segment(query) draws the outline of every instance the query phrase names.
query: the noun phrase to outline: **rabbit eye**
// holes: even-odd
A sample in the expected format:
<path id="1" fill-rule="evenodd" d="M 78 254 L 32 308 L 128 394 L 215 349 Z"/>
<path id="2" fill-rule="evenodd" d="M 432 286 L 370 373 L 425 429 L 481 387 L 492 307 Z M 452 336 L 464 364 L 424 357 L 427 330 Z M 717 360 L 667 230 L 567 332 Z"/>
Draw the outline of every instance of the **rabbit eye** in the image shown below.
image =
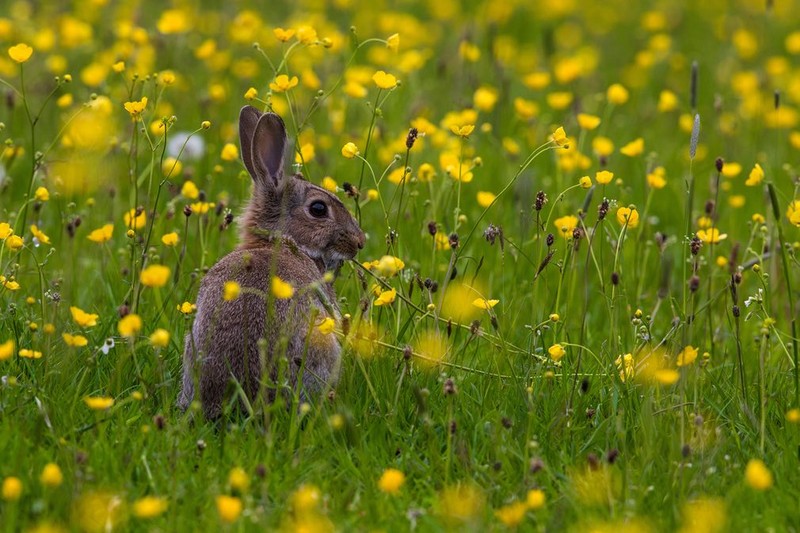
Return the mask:
<path id="1" fill-rule="evenodd" d="M 309 211 L 311 215 L 317 218 L 321 218 L 326 216 L 327 212 L 327 208 L 326 204 L 320 201 L 314 201 L 309 207 Z"/>

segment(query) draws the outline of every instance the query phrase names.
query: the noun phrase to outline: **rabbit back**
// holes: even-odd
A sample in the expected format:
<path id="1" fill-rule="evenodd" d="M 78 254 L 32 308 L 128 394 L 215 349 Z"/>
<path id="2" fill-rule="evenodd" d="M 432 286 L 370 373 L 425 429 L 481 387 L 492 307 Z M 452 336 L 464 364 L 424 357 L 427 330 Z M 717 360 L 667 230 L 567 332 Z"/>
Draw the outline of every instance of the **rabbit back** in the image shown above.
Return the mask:
<path id="1" fill-rule="evenodd" d="M 185 410 L 195 397 L 195 384 L 199 385 L 199 397 L 207 418 L 216 418 L 221 412 L 232 378 L 242 386 L 251 403 L 263 393 L 267 402 L 274 399 L 275 387 L 264 387 L 265 382 L 274 382 L 278 377 L 278 358 L 285 355 L 287 360 L 285 377 L 291 387 L 299 386 L 301 398 L 315 395 L 338 382 L 341 348 L 334 334 L 322 334 L 316 326 L 326 315 L 338 320 L 335 293 L 330 285 L 322 282 L 319 269 L 310 257 L 290 244 L 271 244 L 257 248 L 238 249 L 226 256 L 211 268 L 202 281 L 197 300 L 197 312 L 191 333 L 187 334 L 185 342 L 183 386 L 178 403 Z M 290 283 L 296 290 L 291 299 L 278 299 L 270 293 L 273 274 Z M 223 299 L 224 284 L 229 281 L 237 281 L 242 289 L 238 298 L 227 301 Z M 302 370 L 302 378 L 298 384 L 298 376 Z M 316 283 L 318 288 L 308 288 Z"/>

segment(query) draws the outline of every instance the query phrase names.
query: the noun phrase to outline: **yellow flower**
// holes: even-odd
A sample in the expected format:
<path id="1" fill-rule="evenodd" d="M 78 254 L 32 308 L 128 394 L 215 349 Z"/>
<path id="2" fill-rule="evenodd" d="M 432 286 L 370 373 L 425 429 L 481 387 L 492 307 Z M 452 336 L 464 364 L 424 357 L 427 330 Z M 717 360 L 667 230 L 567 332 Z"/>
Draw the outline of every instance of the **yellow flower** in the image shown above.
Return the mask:
<path id="1" fill-rule="evenodd" d="M 634 207 L 633 209 L 626 207 L 619 207 L 616 213 L 617 220 L 621 226 L 626 226 L 631 229 L 637 227 L 639 222 L 639 216 L 638 212 Z"/>
<path id="2" fill-rule="evenodd" d="M 737 176 L 741 173 L 742 169 L 741 163 L 733 162 L 729 162 L 725 161 L 722 170 L 722 175 L 727 178 L 733 178 Z"/>
<path id="3" fill-rule="evenodd" d="M 40 481 L 44 486 L 53 488 L 61 485 L 63 481 L 63 475 L 61 470 L 57 464 L 53 463 L 49 463 L 45 465 L 40 476 Z"/>
<path id="4" fill-rule="evenodd" d="M 303 44 L 309 45 L 315 43 L 318 39 L 316 30 L 309 26 L 301 26 L 296 30 L 297 40 Z"/>
<path id="5" fill-rule="evenodd" d="M 463 126 L 451 125 L 450 128 L 451 132 L 458 136 L 464 138 L 468 138 L 470 134 L 474 131 L 475 127 L 473 124 L 461 125 Z"/>
<path id="6" fill-rule="evenodd" d="M 520 524 L 525 517 L 529 507 L 524 502 L 515 502 L 508 505 L 506 505 L 495 511 L 495 515 L 506 527 L 513 528 Z"/>
<path id="7" fill-rule="evenodd" d="M 380 306 L 389 305 L 395 301 L 396 297 L 396 289 L 393 288 L 389 290 L 382 290 L 376 299 L 374 303 L 375 306 Z"/>
<path id="8" fill-rule="evenodd" d="M 196 305 L 186 301 L 182 303 L 177 305 L 176 308 L 183 314 L 187 315 L 193 313 L 196 309 Z"/>
<path id="9" fill-rule="evenodd" d="M 756 186 L 760 184 L 763 180 L 765 176 L 764 172 L 761 166 L 757 163 L 756 163 L 750 173 L 748 178 L 745 182 L 745 186 Z"/>
<path id="10" fill-rule="evenodd" d="M 748 463 L 745 470 L 745 479 L 748 485 L 752 488 L 759 491 L 763 491 L 772 487 L 773 483 L 773 478 L 772 474 L 764 462 L 759 459 L 751 459 Z"/>
<path id="11" fill-rule="evenodd" d="M 381 491 L 388 494 L 398 494 L 405 482 L 405 476 L 403 472 L 397 469 L 391 468 L 387 468 L 382 474 L 378 482 L 378 486 Z"/>
<path id="12" fill-rule="evenodd" d="M 8 279 L 4 276 L 0 274 L 0 284 L 6 289 L 12 291 L 17 291 L 20 287 L 19 283 L 10 279 Z"/>
<path id="13" fill-rule="evenodd" d="M 96 326 L 99 315 L 87 313 L 79 308 L 71 305 L 70 310 L 73 320 L 78 326 L 86 328 Z"/>
<path id="14" fill-rule="evenodd" d="M 232 523 L 236 521 L 242 512 L 243 505 L 240 498 L 224 495 L 216 496 L 216 507 L 222 521 L 228 523 Z"/>
<path id="15" fill-rule="evenodd" d="M 727 234 L 721 233 L 718 228 L 713 227 L 708 229 L 701 229 L 697 231 L 697 237 L 706 243 L 715 244 L 727 238 Z"/>
<path id="16" fill-rule="evenodd" d="M 283 280 L 276 276 L 273 276 L 271 282 L 271 291 L 274 296 L 279 299 L 288 299 L 292 297 L 294 293 L 294 289 L 291 284 Z"/>
<path id="17" fill-rule="evenodd" d="M 635 372 L 635 363 L 632 353 L 621 355 L 614 361 L 619 371 L 619 376 L 621 381 L 624 382 L 628 379 L 633 377 Z"/>
<path id="18" fill-rule="evenodd" d="M 196 214 L 201 215 L 208 213 L 211 208 L 215 207 L 216 204 L 208 202 L 196 202 L 191 204 L 192 212 Z"/>
<path id="19" fill-rule="evenodd" d="M 282 74 L 277 76 L 274 82 L 270 82 L 269 87 L 273 92 L 282 93 L 287 91 L 291 89 L 297 85 L 299 81 L 297 75 L 290 78 L 286 74 Z"/>
<path id="20" fill-rule="evenodd" d="M 221 152 L 221 159 L 225 161 L 232 161 L 237 160 L 239 156 L 239 152 L 237 146 L 232 143 L 226 143 L 223 148 Z"/>
<path id="21" fill-rule="evenodd" d="M 641 137 L 632 141 L 620 148 L 620 153 L 629 157 L 634 157 L 642 154 L 644 150 L 644 141 Z"/>
<path id="22" fill-rule="evenodd" d="M 474 107 L 481 111 L 490 112 L 494 107 L 498 99 L 498 93 L 496 89 L 489 87 L 479 87 L 475 92 L 473 96 Z"/>
<path id="23" fill-rule="evenodd" d="M 395 76 L 380 70 L 375 73 L 372 78 L 377 87 L 381 89 L 390 89 L 394 88 L 397 84 L 397 80 Z"/>
<path id="24" fill-rule="evenodd" d="M 168 503 L 167 498 L 151 496 L 147 496 L 136 500 L 133 504 L 133 512 L 136 517 L 146 519 L 158 517 L 168 510 Z"/>
<path id="25" fill-rule="evenodd" d="M 199 190 L 195 183 L 190 180 L 188 180 L 183 183 L 181 190 L 181 195 L 185 198 L 192 200 L 198 199 L 199 195 Z"/>
<path id="26" fill-rule="evenodd" d="M 83 336 L 78 334 L 74 335 L 67 333 L 62 333 L 62 337 L 64 341 L 68 346 L 73 347 L 82 347 L 88 345 L 88 339 Z"/>
<path id="27" fill-rule="evenodd" d="M 541 508 L 545 505 L 546 499 L 545 493 L 540 489 L 533 489 L 528 491 L 526 499 L 526 504 L 530 510 L 536 510 Z"/>
<path id="28" fill-rule="evenodd" d="M 120 334 L 124 337 L 134 337 L 142 328 L 142 320 L 137 314 L 128 314 L 119 321 L 117 328 Z"/>
<path id="29" fill-rule="evenodd" d="M 329 176 L 325 176 L 321 182 L 321 186 L 325 189 L 331 192 L 336 192 L 338 186 L 336 182 L 333 178 Z"/>
<path id="30" fill-rule="evenodd" d="M 35 225 L 30 225 L 30 229 L 35 238 L 42 244 L 51 244 L 49 237 L 44 233 Z"/>
<path id="31" fill-rule="evenodd" d="M 139 120 L 141 117 L 141 115 L 145 109 L 148 101 L 148 99 L 145 95 L 141 100 L 137 101 L 130 101 L 123 104 L 125 109 L 130 115 L 133 120 Z"/>
<path id="32" fill-rule="evenodd" d="M 577 227 L 578 222 L 578 218 L 573 215 L 567 215 L 559 218 L 554 221 L 554 225 L 559 233 L 565 238 L 569 238 L 572 237 L 574 229 Z"/>
<path id="33" fill-rule="evenodd" d="M 114 226 L 113 224 L 107 224 L 99 228 L 91 231 L 87 238 L 93 242 L 98 243 L 102 243 L 106 242 L 112 238 Z"/>
<path id="34" fill-rule="evenodd" d="M 679 372 L 673 369 L 667 368 L 662 368 L 654 371 L 653 376 L 656 381 L 663 385 L 667 386 L 672 385 L 678 381 L 680 377 Z"/>
<path id="35" fill-rule="evenodd" d="M 554 344 L 548 348 L 548 353 L 554 362 L 559 362 L 564 356 L 567 353 L 561 344 Z"/>
<path id="36" fill-rule="evenodd" d="M 14 339 L 9 339 L 0 345 L 0 361 L 8 360 L 13 356 L 15 345 Z"/>
<path id="37" fill-rule="evenodd" d="M 273 29 L 273 33 L 278 40 L 282 42 L 286 42 L 290 40 L 295 34 L 295 29 L 290 29 L 276 28 Z"/>
<path id="38" fill-rule="evenodd" d="M 667 90 L 662 90 L 659 96 L 659 100 L 657 106 L 658 111 L 663 113 L 672 111 L 678 108 L 678 99 L 675 93 L 671 91 Z"/>
<path id="39" fill-rule="evenodd" d="M 47 202 L 49 200 L 50 196 L 48 189 L 40 186 L 36 190 L 34 194 L 35 198 L 39 201 L 43 202 Z"/>
<path id="40" fill-rule="evenodd" d="M 562 110 L 567 108 L 572 102 L 574 97 L 572 93 L 565 91 L 558 91 L 546 94 L 546 101 L 550 107 L 556 110 Z"/>
<path id="41" fill-rule="evenodd" d="M 341 151 L 342 156 L 348 159 L 352 159 L 356 156 L 360 154 L 359 150 L 355 144 L 351 142 L 347 142 L 342 148 Z"/>
<path id="42" fill-rule="evenodd" d="M 330 317 L 325 317 L 317 327 L 320 333 L 327 335 L 333 332 L 335 328 L 335 320 Z"/>
<path id="43" fill-rule="evenodd" d="M 790 222 L 796 226 L 800 227 L 800 199 L 796 199 L 789 203 L 787 207 L 786 215 Z"/>
<path id="44" fill-rule="evenodd" d="M 484 208 L 487 208 L 495 201 L 496 197 L 493 193 L 485 191 L 479 191 L 477 194 L 477 201 L 480 206 Z"/>
<path id="45" fill-rule="evenodd" d="M 19 44 L 12 46 L 8 49 L 8 54 L 11 59 L 17 63 L 21 64 L 29 60 L 33 53 L 33 48 L 28 45 L 24 43 L 19 43 Z"/>
<path id="46" fill-rule="evenodd" d="M 162 236 L 161 240 L 164 245 L 169 246 L 175 246 L 179 241 L 179 236 L 176 232 L 172 232 L 166 234 Z"/>
<path id="47" fill-rule="evenodd" d="M 488 310 L 492 308 L 499 303 L 499 299 L 492 299 L 476 298 L 472 303 L 473 306 L 479 309 Z"/>
<path id="48" fill-rule="evenodd" d="M 228 281 L 224 283 L 223 292 L 223 299 L 226 301 L 236 300 L 239 296 L 241 291 L 241 287 L 239 283 L 235 281 Z"/>
<path id="49" fill-rule="evenodd" d="M 251 87 L 245 92 L 244 96 L 244 100 L 251 101 L 257 97 L 258 93 L 257 89 L 253 87 Z"/>
<path id="50" fill-rule="evenodd" d="M 580 178 L 579 183 L 582 189 L 587 189 L 591 188 L 593 184 L 591 178 L 588 176 L 584 176 Z"/>
<path id="51" fill-rule="evenodd" d="M 159 348 L 165 348 L 169 345 L 170 335 L 168 331 L 162 328 L 158 328 L 150 335 L 149 339 L 152 346 Z"/>
<path id="52" fill-rule="evenodd" d="M 115 63 L 114 63 L 111 68 L 116 73 L 120 73 L 124 72 L 126 66 L 124 61 L 119 61 Z"/>
<path id="53" fill-rule="evenodd" d="M 592 149 L 598 156 L 603 157 L 608 157 L 613 153 L 614 149 L 614 144 L 612 140 L 607 137 L 602 136 L 598 136 L 593 139 L 592 144 Z"/>
<path id="54" fill-rule="evenodd" d="M 230 470 L 228 478 L 228 482 L 232 490 L 242 493 L 248 490 L 250 483 L 249 477 L 243 468 L 239 467 L 235 467 Z"/>
<path id="55" fill-rule="evenodd" d="M 607 98 L 609 102 L 615 105 L 621 105 L 627 102 L 629 97 L 629 93 L 627 89 L 622 85 L 617 83 L 610 86 L 607 91 Z"/>
<path id="56" fill-rule="evenodd" d="M 140 280 L 143 285 L 147 287 L 163 287 L 168 281 L 170 273 L 170 268 L 163 265 L 150 265 L 141 271 Z"/>
<path id="57" fill-rule="evenodd" d="M 685 346 L 677 357 L 677 367 L 685 366 L 689 365 L 695 361 L 697 357 L 699 349 L 689 345 Z"/>
<path id="58" fill-rule="evenodd" d="M 553 139 L 558 146 L 569 148 L 569 139 L 567 136 L 563 127 L 558 127 L 553 134 Z"/>
<path id="59" fill-rule="evenodd" d="M 3 240 L 13 234 L 13 230 L 8 222 L 0 222 L 0 240 Z"/>
<path id="60" fill-rule="evenodd" d="M 604 185 L 610 183 L 614 176 L 613 172 L 607 171 L 608 170 L 603 170 L 596 173 L 595 180 L 599 183 Z"/>
<path id="61" fill-rule="evenodd" d="M 800 423 L 800 408 L 793 408 L 787 411 L 785 416 L 786 420 L 790 423 L 796 424 Z"/>
<path id="62" fill-rule="evenodd" d="M 646 178 L 649 186 L 654 189 L 663 189 L 666 185 L 666 178 L 665 176 L 666 172 L 663 166 L 655 167 L 652 172 L 648 173 Z"/>
<path id="63" fill-rule="evenodd" d="M 314 159 L 315 155 L 315 148 L 313 144 L 309 143 L 304 143 L 300 148 L 300 152 L 295 154 L 295 163 L 299 165 L 300 164 L 306 163 Z"/>
<path id="64" fill-rule="evenodd" d="M 110 408 L 114 403 L 114 399 L 110 397 L 85 397 L 84 401 L 89 408 L 93 410 L 106 410 Z"/>
<path id="65" fill-rule="evenodd" d="M 20 349 L 18 353 L 20 357 L 32 359 L 40 359 L 43 354 L 39 351 L 28 349 Z"/>
<path id="66" fill-rule="evenodd" d="M 16 501 L 20 498 L 23 488 L 22 483 L 19 478 L 11 476 L 4 478 L 0 492 L 4 501 Z"/>
<path id="67" fill-rule="evenodd" d="M 24 240 L 22 237 L 15 235 L 11 235 L 10 237 L 6 238 L 5 242 L 8 247 L 12 250 L 18 250 L 22 248 L 24 244 Z"/>
<path id="68" fill-rule="evenodd" d="M 577 119 L 579 127 L 586 130 L 592 130 L 596 129 L 599 125 L 601 121 L 600 117 L 584 113 L 580 113 L 577 115 Z"/>
<path id="69" fill-rule="evenodd" d="M 168 9 L 163 11 L 156 25 L 159 32 L 166 35 L 171 34 L 178 34 L 186 32 L 192 27 L 186 12 L 180 9 Z"/>
<path id="70" fill-rule="evenodd" d="M 126 228 L 136 230 L 142 229 L 146 223 L 146 214 L 143 209 L 137 216 L 137 209 L 130 209 L 128 212 L 124 213 L 123 218 Z"/>
<path id="71" fill-rule="evenodd" d="M 394 52 L 398 51 L 400 41 L 400 37 L 398 33 L 396 33 L 389 36 L 386 41 L 386 47 Z"/>

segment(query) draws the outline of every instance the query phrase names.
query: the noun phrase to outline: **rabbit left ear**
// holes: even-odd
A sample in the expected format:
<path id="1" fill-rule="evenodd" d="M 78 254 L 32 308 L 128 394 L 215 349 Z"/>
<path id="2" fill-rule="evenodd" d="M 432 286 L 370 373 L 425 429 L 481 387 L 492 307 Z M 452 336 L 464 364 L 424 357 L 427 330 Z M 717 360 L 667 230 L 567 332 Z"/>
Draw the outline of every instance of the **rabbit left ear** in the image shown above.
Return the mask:
<path id="1" fill-rule="evenodd" d="M 252 106 L 246 105 L 240 110 L 239 121 L 239 127 L 241 154 L 243 162 L 252 178 L 256 180 L 256 170 L 253 163 L 252 152 L 252 143 L 254 134 L 258 121 L 263 114 L 259 110 Z"/>
<path id="2" fill-rule="evenodd" d="M 253 168 L 253 177 L 265 184 L 277 187 L 283 176 L 284 154 L 288 141 L 284 121 L 275 113 L 264 113 L 258 120 L 255 126 L 250 150 Z"/>

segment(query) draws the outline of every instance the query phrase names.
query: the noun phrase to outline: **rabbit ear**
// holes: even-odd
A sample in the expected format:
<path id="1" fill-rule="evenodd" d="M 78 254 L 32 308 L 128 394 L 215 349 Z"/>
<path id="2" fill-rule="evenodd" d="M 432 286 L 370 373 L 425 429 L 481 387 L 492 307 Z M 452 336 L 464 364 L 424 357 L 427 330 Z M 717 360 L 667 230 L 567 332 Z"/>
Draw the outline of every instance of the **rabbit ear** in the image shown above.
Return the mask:
<path id="1" fill-rule="evenodd" d="M 251 148 L 252 163 L 255 171 L 253 177 L 266 184 L 276 186 L 283 177 L 284 151 L 288 143 L 284 122 L 276 113 L 265 113 L 259 118 L 253 133 Z"/>
<path id="2" fill-rule="evenodd" d="M 257 175 L 254 167 L 252 155 L 252 143 L 255 130 L 259 119 L 263 115 L 257 108 L 247 105 L 240 110 L 239 121 L 240 146 L 243 161 L 250 175 L 255 179 Z"/>

